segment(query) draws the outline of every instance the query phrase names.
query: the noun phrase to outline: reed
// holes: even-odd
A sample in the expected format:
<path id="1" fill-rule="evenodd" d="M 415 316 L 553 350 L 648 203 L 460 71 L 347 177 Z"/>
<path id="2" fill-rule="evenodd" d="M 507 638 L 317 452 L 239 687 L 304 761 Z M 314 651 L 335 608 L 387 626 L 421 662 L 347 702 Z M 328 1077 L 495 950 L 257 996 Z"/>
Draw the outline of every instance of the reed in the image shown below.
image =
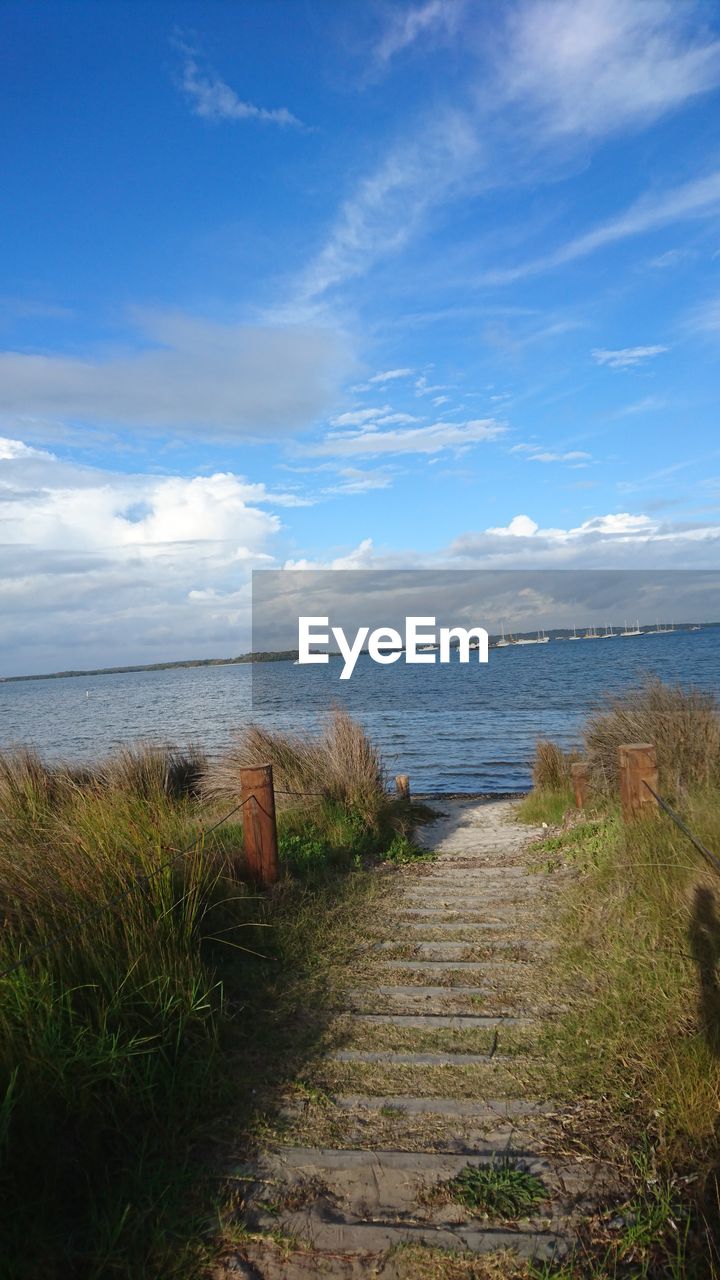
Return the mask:
<path id="1" fill-rule="evenodd" d="M 209 764 L 201 780 L 205 793 L 224 804 L 236 793 L 240 767 L 263 763 L 272 763 L 278 803 L 287 807 L 300 799 L 305 802 L 322 801 L 355 815 L 370 828 L 377 829 L 389 804 L 385 771 L 379 751 L 359 724 L 343 710 L 335 709 L 326 720 L 320 733 L 314 736 L 302 736 L 272 731 L 252 724 L 218 760 Z"/>
<path id="2" fill-rule="evenodd" d="M 625 742 L 644 741 L 656 745 L 663 794 L 674 798 L 691 830 L 711 849 L 720 853 L 720 749 L 719 706 L 713 695 L 653 680 L 612 700 L 590 718 L 583 737 L 595 787 L 591 809 L 563 824 L 533 851 L 540 860 L 572 866 L 580 874 L 570 881 L 556 924 L 562 987 L 574 993 L 569 1012 L 546 1035 L 547 1050 L 557 1055 L 558 1069 L 570 1067 L 576 1090 L 602 1100 L 608 1116 L 598 1149 L 612 1128 L 619 1151 L 651 1151 L 654 1186 L 673 1185 L 675 1200 L 684 1196 L 688 1219 L 688 1255 L 697 1252 L 699 1275 L 718 1273 L 705 1267 L 710 1263 L 720 1189 L 717 1174 L 720 1161 L 716 1120 L 720 1106 L 720 877 L 707 865 L 682 832 L 659 809 L 629 824 L 621 822 L 617 794 L 617 747 Z M 663 1216 L 647 1249 L 665 1265 L 680 1221 L 674 1209 Z M 557 791 L 539 785 L 524 804 L 526 812 L 560 821 Z M 540 766 L 540 777 L 557 783 L 554 753 L 548 752 Z M 546 758 L 554 766 L 544 772 Z"/>
<path id="3" fill-rule="evenodd" d="M 578 757 L 576 753 L 565 752 L 553 741 L 538 738 L 532 772 L 533 786 L 539 789 L 557 792 L 568 790 L 571 784 L 571 765 Z"/>
<path id="4" fill-rule="evenodd" d="M 28 1276 L 176 1274 L 168 1261 L 167 1222 L 172 1204 L 181 1201 L 193 1144 L 216 1118 L 224 1088 L 229 1088 L 226 1040 L 232 1035 L 235 1069 L 244 1076 L 262 1060 L 279 1078 L 292 1056 L 287 1041 L 275 1060 L 272 1034 L 259 1041 L 263 1020 L 274 1027 L 280 1014 L 280 976 L 298 1004 L 300 981 L 312 986 L 303 951 L 312 932 L 312 966 L 332 933 L 334 914 L 343 898 L 342 879 L 385 839 L 390 809 L 379 755 L 358 726 L 337 712 L 318 738 L 287 737 L 252 728 L 228 757 L 212 768 L 200 752 L 139 743 L 87 767 L 48 763 L 31 750 L 0 753 L 0 1237 L 13 1280 Z M 266 900 L 242 884 L 242 828 L 236 819 L 204 839 L 201 831 L 238 803 L 240 764 L 270 757 L 276 766 L 276 783 L 294 791 L 322 791 L 318 798 L 287 798 L 279 821 L 284 880 Z M 293 974 L 261 964 L 268 947 L 292 966 Z M 248 959 L 261 967 L 249 980 Z"/>
<path id="5" fill-rule="evenodd" d="M 587 722 L 584 733 L 585 754 L 590 767 L 593 790 L 602 795 L 616 795 L 619 785 L 617 748 L 624 743 L 653 743 L 656 749 L 661 786 L 666 797 L 680 798 L 686 790 L 705 787 L 720 775 L 720 704 L 714 694 L 653 678 L 636 688 L 611 698 Z"/>

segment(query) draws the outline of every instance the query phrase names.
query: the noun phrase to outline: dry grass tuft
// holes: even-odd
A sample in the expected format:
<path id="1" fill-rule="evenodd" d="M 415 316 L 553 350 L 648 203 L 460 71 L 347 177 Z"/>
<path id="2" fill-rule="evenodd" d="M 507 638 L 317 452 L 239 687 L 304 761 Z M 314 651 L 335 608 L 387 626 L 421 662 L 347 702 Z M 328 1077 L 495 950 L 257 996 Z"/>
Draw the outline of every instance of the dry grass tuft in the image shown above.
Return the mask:
<path id="1" fill-rule="evenodd" d="M 545 739 L 538 739 L 532 773 L 533 784 L 535 788 L 556 792 L 561 792 L 571 787 L 571 764 L 580 757 L 576 753 L 564 752 L 556 743 Z"/>
<path id="2" fill-rule="evenodd" d="M 201 778 L 207 766 L 206 756 L 199 748 L 193 747 L 181 752 L 170 746 L 143 742 L 133 745 L 120 747 L 94 770 L 94 777 L 98 785 L 113 790 L 126 790 L 147 799 L 157 795 L 163 795 L 175 799 L 199 795 Z"/>
<path id="3" fill-rule="evenodd" d="M 714 694 L 678 685 L 669 685 L 653 677 L 638 688 L 609 699 L 605 707 L 589 718 L 584 735 L 586 756 L 590 765 L 594 791 L 605 795 L 616 794 L 619 788 L 618 767 L 618 747 L 624 743 L 652 742 L 656 747 L 661 787 L 666 795 L 677 797 L 689 789 L 705 787 L 720 777 L 720 704 Z"/>
<path id="4" fill-rule="evenodd" d="M 318 798 L 342 807 L 361 818 L 368 827 L 375 828 L 387 803 L 386 776 L 380 754 L 361 726 L 343 710 L 334 709 L 317 737 L 304 737 L 270 730 L 252 724 L 236 741 L 220 760 L 209 765 L 202 779 L 203 791 L 223 803 L 230 803 L 238 797 L 239 768 L 262 763 L 272 763 L 277 792 L 319 793 Z M 278 802 L 283 803 L 283 796 L 279 793 Z"/>

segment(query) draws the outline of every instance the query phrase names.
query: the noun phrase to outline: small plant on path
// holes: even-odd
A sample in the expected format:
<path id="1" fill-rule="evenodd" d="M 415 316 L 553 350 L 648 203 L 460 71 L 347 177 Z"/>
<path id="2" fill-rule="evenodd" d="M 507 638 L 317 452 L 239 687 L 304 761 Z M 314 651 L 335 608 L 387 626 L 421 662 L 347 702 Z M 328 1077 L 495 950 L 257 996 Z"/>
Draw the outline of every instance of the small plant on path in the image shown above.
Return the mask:
<path id="1" fill-rule="evenodd" d="M 526 1216 L 546 1198 L 546 1190 L 540 1178 L 530 1173 L 511 1157 L 504 1157 L 483 1166 L 468 1165 L 456 1176 L 444 1184 L 444 1188 L 451 1198 L 460 1203 L 473 1212 L 501 1219 L 515 1219 Z"/>
<path id="2" fill-rule="evenodd" d="M 434 861 L 437 857 L 437 852 L 429 850 L 415 843 L 406 834 L 396 833 L 388 848 L 382 856 L 385 861 L 400 865 L 421 861 Z"/>

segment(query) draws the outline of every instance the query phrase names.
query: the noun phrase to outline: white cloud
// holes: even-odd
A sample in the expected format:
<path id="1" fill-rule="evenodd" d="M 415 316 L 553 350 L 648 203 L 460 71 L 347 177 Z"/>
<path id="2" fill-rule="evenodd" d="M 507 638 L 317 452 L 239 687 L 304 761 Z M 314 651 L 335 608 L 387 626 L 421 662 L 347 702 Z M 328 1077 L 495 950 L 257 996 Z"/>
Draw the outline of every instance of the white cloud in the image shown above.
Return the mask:
<path id="1" fill-rule="evenodd" d="M 393 479 L 386 470 L 376 469 L 372 471 L 366 471 L 351 467 L 339 468 L 338 475 L 338 483 L 323 488 L 323 493 L 327 495 L 342 494 L 359 494 L 377 490 L 390 488 Z"/>
<path id="2" fill-rule="evenodd" d="M 399 379 L 403 379 L 413 375 L 414 370 L 407 368 L 398 368 L 375 374 L 368 381 L 369 384 L 382 384 Z"/>
<path id="3" fill-rule="evenodd" d="M 210 69 L 202 69 L 195 52 L 186 46 L 180 45 L 184 58 L 181 79 L 181 87 L 195 115 L 213 121 L 227 121 L 252 120 L 284 126 L 301 126 L 300 120 L 286 108 L 267 109 L 241 99 L 234 90 Z"/>
<path id="4" fill-rule="evenodd" d="M 421 421 L 417 416 L 403 412 L 394 412 L 377 419 L 378 425 L 406 425 Z"/>
<path id="5" fill-rule="evenodd" d="M 397 7 L 375 50 L 375 58 L 380 65 L 387 65 L 393 57 L 409 48 L 424 37 L 433 37 L 433 48 L 440 34 L 452 35 L 456 29 L 465 7 L 464 0 L 427 0 L 418 5 L 401 9 Z"/>
<path id="6" fill-rule="evenodd" d="M 471 119 L 463 112 L 444 109 L 419 123 L 416 130 L 393 145 L 375 170 L 359 181 L 350 195 L 345 199 L 321 249 L 297 281 L 298 301 L 306 304 L 347 281 L 363 274 L 373 265 L 405 248 L 425 222 L 429 213 L 463 190 L 468 178 L 476 169 L 482 145 Z"/>
<path id="7" fill-rule="evenodd" d="M 706 31 L 701 7 L 662 0 L 571 0 L 533 0 L 510 8 L 506 37 L 506 56 L 499 69 L 500 91 L 505 100 L 519 102 L 528 113 L 534 129 L 550 138 L 571 135 L 597 137 L 620 129 L 642 126 L 720 84 L 720 42 Z"/>
<path id="8" fill-rule="evenodd" d="M 418 397 L 429 395 L 433 395 L 433 393 L 442 392 L 452 388 L 447 384 L 430 384 L 426 375 L 422 375 L 415 381 L 415 392 Z"/>
<path id="9" fill-rule="evenodd" d="M 536 522 L 526 515 L 518 515 L 511 520 L 507 527 L 489 528 L 487 534 L 503 537 L 531 537 L 537 532 L 539 527 Z"/>
<path id="10" fill-rule="evenodd" d="M 598 365 L 605 365 L 614 369 L 632 367 L 642 363 L 647 360 L 668 351 L 668 347 L 661 345 L 641 346 L 614 350 L 602 349 L 594 349 L 591 354 Z"/>
<path id="11" fill-rule="evenodd" d="M 691 256 L 691 250 L 682 248 L 670 249 L 650 259 L 648 264 L 651 268 L 662 270 L 677 266 Z"/>
<path id="12" fill-rule="evenodd" d="M 343 202 L 322 246 L 297 283 L 296 307 L 313 305 L 330 290 L 367 272 L 387 257 L 402 252 L 439 209 L 461 196 L 537 180 L 548 170 L 553 177 L 572 151 L 616 132 L 646 126 L 720 84 L 720 43 L 709 30 L 700 6 L 654 0 L 522 0 L 503 9 L 491 42 L 474 6 L 440 0 L 429 0 L 411 7 L 396 8 L 379 47 L 376 65 L 384 65 L 423 36 L 456 38 L 465 56 L 476 57 L 475 93 L 454 96 L 455 106 L 417 114 L 369 173 L 357 181 Z M 717 174 L 661 196 L 650 195 L 619 218 L 536 261 L 486 273 L 481 282 L 504 283 L 556 266 L 630 235 L 688 217 L 709 214 L 718 203 Z"/>
<path id="13" fill-rule="evenodd" d="M 720 333 L 720 296 L 706 300 L 691 311 L 686 321 L 686 327 L 693 332 L 708 334 L 715 334 Z"/>
<path id="14" fill-rule="evenodd" d="M 505 525 L 463 534 L 447 545 L 429 553 L 410 550 L 376 550 L 370 537 L 337 558 L 290 561 L 283 567 L 310 569 L 348 568 L 371 570 L 400 568 L 409 569 L 578 569 L 718 569 L 720 565 L 720 523 L 668 523 L 644 513 L 623 513 L 600 514 L 571 527 L 544 527 L 527 514 L 518 514 Z M 517 586 L 511 580 L 506 589 L 517 607 Z M 592 580 L 583 576 L 579 581 L 586 581 L 590 604 L 594 589 Z M 575 595 L 578 585 L 567 579 L 570 592 Z M 639 581 L 636 576 L 633 590 L 638 591 Z"/>
<path id="15" fill-rule="evenodd" d="M 508 429 L 493 419 L 470 420 L 462 424 L 438 423 L 428 426 L 391 430 L 360 431 L 354 434 L 328 436 L 324 441 L 302 447 L 302 453 L 318 456 L 357 457 L 369 457 L 387 454 L 435 454 L 448 450 L 458 450 L 496 439 Z"/>
<path id="16" fill-rule="evenodd" d="M 332 425 L 338 427 L 346 427 L 361 426 L 366 423 L 377 422 L 378 418 L 392 411 L 391 406 L 386 405 L 381 407 L 360 409 L 346 412 L 331 418 Z"/>
<path id="17" fill-rule="evenodd" d="M 545 449 L 538 445 L 523 443 L 515 444 L 510 450 L 511 453 L 516 453 L 525 455 L 529 461 L 534 461 L 544 463 L 565 463 L 583 467 L 593 456 L 588 452 L 576 450 L 561 452 Z"/>
<path id="18" fill-rule="evenodd" d="M 584 464 L 592 458 L 590 453 L 583 451 L 568 451 L 563 453 L 559 453 L 550 451 L 538 451 L 530 454 L 529 460 L 544 463 L 571 463 L 579 465 Z"/>
<path id="19" fill-rule="evenodd" d="M 339 385 L 349 366 L 349 354 L 338 337 L 329 331 L 299 326 L 275 328 L 217 324 L 178 313 L 140 313 L 135 345 L 122 350 L 91 352 L 82 356 L 62 354 L 27 354 L 15 351 L 0 352 L 0 420 L 34 415 L 73 423 L 143 427 L 174 431 L 203 429 L 219 437 L 229 438 L 299 430 L 332 408 L 338 397 Z"/>
<path id="20" fill-rule="evenodd" d="M 711 523 L 665 523 L 644 513 L 621 512 L 594 516 L 576 526 L 544 528 L 526 515 L 516 516 L 508 525 L 462 535 L 452 542 L 446 552 L 446 566 L 506 567 L 619 568 L 720 568 L 720 525 Z"/>
<path id="21" fill-rule="evenodd" d="M 51 456 L 24 443 L 24 442 L 10 438 L 0 437 L 0 461 L 8 461 L 13 459 L 32 458 L 47 458 Z"/>
<path id="22" fill-rule="evenodd" d="M 618 410 L 613 416 L 617 418 L 650 412 L 659 412 L 669 408 L 670 402 L 666 399 L 655 396 L 648 396 L 631 403 Z"/>
<path id="23" fill-rule="evenodd" d="M 327 561 L 315 561 L 307 559 L 287 560 L 282 567 L 287 570 L 306 570 L 329 569 L 337 570 L 369 568 L 373 566 L 374 555 L 373 542 L 371 538 L 364 538 L 357 547 L 343 555 L 331 559 Z"/>
<path id="24" fill-rule="evenodd" d="M 631 205 L 624 213 L 573 239 L 552 252 L 514 267 L 496 269 L 483 273 L 482 283 L 501 285 L 544 272 L 591 254 L 601 249 L 642 233 L 689 218 L 711 216 L 720 209 L 720 170 L 664 192 L 645 195 Z"/>
<path id="25" fill-rule="evenodd" d="M 391 406 L 387 405 L 373 410 L 369 408 L 346 412 L 331 418 L 331 424 L 337 428 L 358 427 L 368 431 L 375 431 L 379 426 L 407 425 L 421 421 L 417 416 L 403 412 L 397 412 L 392 410 Z"/>
<path id="26" fill-rule="evenodd" d="M 51 454 L 0 437 L 0 660 L 0 670 L 37 670 L 239 651 L 247 640 L 249 572 L 254 565 L 273 563 L 272 549 L 283 526 L 271 507 L 295 500 L 293 495 L 271 493 L 266 487 L 229 472 L 204 476 L 126 475 L 64 462 Z M 226 601 L 222 607 L 208 608 L 211 597 Z"/>

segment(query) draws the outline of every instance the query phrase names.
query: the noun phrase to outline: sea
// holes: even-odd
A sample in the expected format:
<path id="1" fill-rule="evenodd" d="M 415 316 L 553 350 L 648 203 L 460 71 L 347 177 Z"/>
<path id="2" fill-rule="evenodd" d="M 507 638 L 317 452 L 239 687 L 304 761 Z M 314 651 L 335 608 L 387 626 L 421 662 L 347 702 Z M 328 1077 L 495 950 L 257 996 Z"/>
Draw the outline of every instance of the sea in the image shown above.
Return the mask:
<path id="1" fill-rule="evenodd" d="M 379 745 L 389 772 L 408 774 L 414 793 L 516 792 L 528 789 L 536 739 L 548 736 L 567 748 L 578 743 L 586 715 L 610 698 L 652 676 L 720 694 L 720 626 L 593 640 L 552 640 L 547 644 L 491 649 L 487 666 L 472 662 L 413 666 L 400 661 L 384 667 L 361 655 L 350 681 L 340 681 L 341 660 L 332 658 L 326 666 L 306 666 L 284 661 L 58 678 L 0 683 L 0 749 L 29 744 L 50 760 L 88 761 L 109 754 L 116 746 L 140 741 L 200 746 L 212 754 L 218 753 L 250 722 L 292 732 L 316 732 L 333 705 L 346 707 Z"/>

